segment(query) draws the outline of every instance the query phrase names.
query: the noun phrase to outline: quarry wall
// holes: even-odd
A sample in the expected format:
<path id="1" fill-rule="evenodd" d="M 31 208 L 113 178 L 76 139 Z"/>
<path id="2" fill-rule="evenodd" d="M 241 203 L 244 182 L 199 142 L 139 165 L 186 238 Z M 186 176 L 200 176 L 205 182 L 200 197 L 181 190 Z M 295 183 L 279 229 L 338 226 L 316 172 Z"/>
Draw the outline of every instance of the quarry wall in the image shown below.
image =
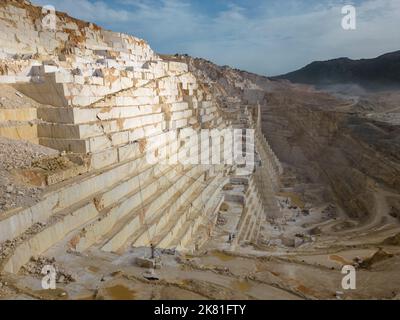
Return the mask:
<path id="1" fill-rule="evenodd" d="M 42 23 L 47 13 L 25 1 L 9 0 L 0 4 L 0 82 L 11 86 L 40 105 L 36 108 L 0 109 L 0 134 L 15 139 L 25 139 L 63 152 L 72 159 L 80 156 L 86 169 L 74 175 L 67 175 L 46 192 L 41 200 L 33 206 L 10 211 L 0 216 L 0 243 L 6 243 L 0 251 L 0 264 L 4 271 L 16 273 L 33 255 L 39 255 L 58 243 L 64 243 L 69 250 L 81 252 L 95 246 L 106 252 L 115 252 L 130 246 L 138 247 L 153 244 L 159 247 L 190 251 L 206 241 L 210 222 L 215 221 L 224 196 L 222 189 L 239 170 L 234 163 L 213 163 L 211 152 L 204 155 L 192 140 L 180 137 L 186 128 L 200 136 L 203 131 L 236 128 L 253 130 L 255 134 L 254 145 L 261 164 L 247 174 L 251 183 L 246 195 L 247 199 L 239 232 L 239 241 L 257 241 L 262 221 L 279 215 L 273 193 L 278 187 L 282 168 L 261 131 L 258 109 L 239 108 L 240 117 L 227 117 L 212 93 L 212 84 L 203 82 L 190 72 L 186 63 L 160 57 L 142 40 L 132 36 L 104 30 L 93 24 L 80 21 L 61 13 L 56 14 L 56 29 L 50 30 Z M 148 162 L 148 155 L 164 155 L 167 159 L 186 157 L 188 149 L 192 155 L 210 161 L 205 164 L 196 162 L 164 164 Z M 227 146 L 223 139 L 211 146 L 219 153 L 225 153 Z M 33 120 L 38 120 L 34 126 L 28 123 Z"/>

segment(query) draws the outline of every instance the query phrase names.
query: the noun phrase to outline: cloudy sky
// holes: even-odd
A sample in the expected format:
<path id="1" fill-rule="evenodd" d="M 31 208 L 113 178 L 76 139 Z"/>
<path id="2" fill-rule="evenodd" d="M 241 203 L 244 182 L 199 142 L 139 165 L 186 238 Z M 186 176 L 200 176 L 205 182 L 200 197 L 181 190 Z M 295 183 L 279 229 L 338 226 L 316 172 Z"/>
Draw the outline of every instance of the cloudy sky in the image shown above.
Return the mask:
<path id="1" fill-rule="evenodd" d="M 400 50 L 400 0 L 245 0 L 85 0 L 31 0 L 36 4 L 43 5 L 50 4 L 55 6 L 58 11 L 64 11 L 75 17 L 94 22 L 108 29 L 129 33 L 144 39 L 159 53 L 186 53 L 193 56 L 206 58 L 222 65 L 227 65 L 266 75 L 276 75 L 297 69 L 315 60 L 323 60 L 340 57 L 361 58 L 371 58 L 387 52 Z M 343 30 L 341 23 L 343 16 L 341 9 L 346 4 L 354 4 L 357 14 L 357 30 Z"/>

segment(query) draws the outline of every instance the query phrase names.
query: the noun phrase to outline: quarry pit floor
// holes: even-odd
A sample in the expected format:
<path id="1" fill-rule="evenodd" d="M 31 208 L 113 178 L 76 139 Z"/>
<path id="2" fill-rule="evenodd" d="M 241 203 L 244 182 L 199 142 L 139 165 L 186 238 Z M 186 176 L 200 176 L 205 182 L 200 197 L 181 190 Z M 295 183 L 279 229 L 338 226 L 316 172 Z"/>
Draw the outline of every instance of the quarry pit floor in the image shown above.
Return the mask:
<path id="1" fill-rule="evenodd" d="M 342 223 L 340 215 L 333 218 L 323 217 L 321 207 L 311 208 L 309 215 L 303 215 L 289 202 L 289 208 L 283 208 L 285 222 L 274 225 L 266 222 L 263 228 L 264 234 L 271 235 L 259 245 L 232 245 L 228 239 L 229 232 L 234 229 L 238 219 L 238 206 L 234 203 L 229 203 L 229 210 L 224 212 L 225 224 L 214 229 L 210 240 L 194 254 L 167 252 L 157 249 L 155 254 L 161 258 L 161 268 L 152 271 L 138 266 L 135 262 L 136 257 L 145 257 L 150 255 L 150 248 L 128 248 L 120 253 L 106 253 L 95 247 L 83 253 L 68 252 L 62 243 L 46 252 L 45 256 L 50 257 L 57 256 L 57 264 L 70 275 L 74 280 L 57 283 L 57 290 L 42 290 L 40 275 L 26 274 L 2 276 L 2 296 L 7 299 L 67 299 L 82 300 L 205 299 L 235 300 L 240 299 L 282 300 L 317 299 L 400 299 L 400 247 L 398 246 L 400 226 L 390 221 L 382 224 L 382 219 L 375 218 L 351 230 L 332 231 L 334 226 Z M 355 290 L 342 290 L 342 280 L 344 276 L 341 272 L 343 265 L 354 265 L 356 261 L 364 261 L 357 268 L 357 286 Z M 305 238 L 293 245 L 284 245 L 280 239 L 291 238 L 295 234 L 299 234 L 304 226 L 320 227 L 321 234 Z M 145 276 L 154 271 L 154 279 L 150 280 Z M 286 203 L 285 197 L 281 195 L 282 203 Z"/>

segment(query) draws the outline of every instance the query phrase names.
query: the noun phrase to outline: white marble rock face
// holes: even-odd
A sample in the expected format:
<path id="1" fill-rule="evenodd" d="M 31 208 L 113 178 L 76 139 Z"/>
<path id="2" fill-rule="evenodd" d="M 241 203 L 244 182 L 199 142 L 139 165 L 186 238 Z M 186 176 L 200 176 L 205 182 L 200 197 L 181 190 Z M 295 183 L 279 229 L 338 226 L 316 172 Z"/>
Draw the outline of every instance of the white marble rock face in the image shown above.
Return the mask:
<path id="1" fill-rule="evenodd" d="M 57 16 L 57 30 L 45 30 L 41 24 L 41 17 L 33 17 L 30 13 L 31 7 L 19 8 L 11 4 L 0 8 L 0 15 L 10 19 L 0 19 L 0 35 L 2 64 L 9 66 L 11 62 L 16 66 L 0 76 L 1 83 L 18 85 L 18 90 L 47 107 L 48 111 L 42 109 L 39 113 L 45 123 L 38 126 L 38 137 L 41 142 L 64 151 L 91 153 L 112 149 L 116 145 L 131 142 L 126 137 L 146 138 L 147 133 L 154 134 L 161 128 L 178 129 L 199 124 L 211 122 L 217 115 L 217 110 L 213 106 L 211 95 L 204 95 L 197 83 L 197 79 L 189 72 L 187 63 L 172 61 L 162 61 L 144 41 L 133 36 L 99 29 L 90 24 L 83 25 L 72 19 Z M 33 54 L 21 60 L 10 55 L 21 52 Z M 60 54 L 67 44 L 68 49 Z M 149 130 L 150 126 L 158 130 Z M 145 133 L 136 135 L 141 130 Z"/>
<path id="2" fill-rule="evenodd" d="M 184 249 L 193 246 L 192 239 L 208 218 L 217 213 L 222 200 L 221 189 L 230 180 L 229 172 L 234 170 L 228 165 L 209 166 L 199 163 L 190 165 L 175 163 L 157 167 L 146 159 L 147 155 L 163 155 L 169 160 L 180 159 L 186 146 L 194 149 L 194 143 L 177 140 L 182 129 L 190 128 L 197 133 L 202 129 L 222 129 L 231 125 L 231 120 L 224 118 L 213 94 L 191 73 L 186 62 L 163 60 L 142 40 L 132 36 L 108 31 L 64 17 L 58 17 L 56 31 L 42 30 L 40 19 L 28 13 L 33 7 L 19 8 L 11 4 L 0 7 L 0 83 L 12 85 L 21 93 L 41 104 L 36 115 L 38 121 L 36 138 L 40 144 L 62 151 L 87 157 L 87 174 L 46 195 L 39 203 L 29 208 L 24 208 L 0 220 L 0 242 L 20 236 L 35 223 L 48 221 L 53 215 L 58 217 L 36 233 L 18 244 L 13 253 L 5 261 L 4 270 L 15 273 L 34 255 L 38 255 L 60 242 L 71 232 L 75 232 L 74 250 L 82 251 L 101 242 L 103 251 L 115 251 L 122 248 L 129 239 L 136 245 L 149 245 L 149 235 L 143 231 L 144 223 L 150 224 L 150 234 L 158 239 L 160 247 Z M 244 214 L 249 223 L 240 227 L 241 240 L 250 240 L 258 234 L 257 228 L 265 206 L 272 206 L 271 199 L 260 194 L 258 181 L 250 175 L 246 178 L 253 191 L 246 200 L 249 205 Z M 260 157 L 268 166 L 263 178 L 275 184 L 280 169 L 279 162 L 259 131 L 255 147 L 261 148 Z M 140 217 L 136 214 L 142 201 L 146 201 L 147 209 Z M 201 213 L 190 210 L 190 203 L 203 208 Z M 111 231 L 125 221 L 123 228 L 115 232 Z M 141 195 L 137 188 L 139 181 L 143 187 Z M 251 115 L 243 113 L 244 120 L 249 120 Z"/>

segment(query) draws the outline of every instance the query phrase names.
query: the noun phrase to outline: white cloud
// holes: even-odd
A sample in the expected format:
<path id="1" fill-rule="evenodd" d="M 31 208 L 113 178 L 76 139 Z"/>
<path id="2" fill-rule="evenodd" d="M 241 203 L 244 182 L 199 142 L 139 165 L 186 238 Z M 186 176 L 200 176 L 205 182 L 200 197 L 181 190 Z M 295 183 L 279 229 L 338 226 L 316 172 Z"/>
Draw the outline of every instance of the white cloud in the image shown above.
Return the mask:
<path id="1" fill-rule="evenodd" d="M 79 0 L 36 0 L 42 4 L 52 3 L 55 7 L 83 19 L 92 20 L 118 31 L 127 32 L 146 39 L 155 50 L 164 53 L 184 53 L 207 58 L 221 64 L 226 64 L 251 71 L 269 75 L 282 73 L 296 69 L 314 60 L 323 60 L 337 57 L 348 56 L 352 58 L 373 57 L 386 52 L 399 50 L 400 38 L 400 0 L 364 0 L 356 4 L 358 16 L 357 31 L 346 31 L 341 28 L 341 8 L 344 0 L 331 0 L 327 3 L 294 0 L 284 1 L 251 1 L 255 8 L 251 11 L 237 5 L 231 5 L 216 14 L 210 15 L 198 12 L 193 4 L 186 0 L 114 0 L 120 7 L 99 1 Z"/>
<path id="2" fill-rule="evenodd" d="M 71 16 L 84 20 L 90 21 L 105 22 L 118 22 L 122 21 L 127 22 L 129 18 L 129 12 L 122 10 L 114 9 L 102 1 L 76 0 L 32 0 L 33 3 L 41 6 L 50 4 L 54 6 L 57 11 L 67 12 Z"/>

